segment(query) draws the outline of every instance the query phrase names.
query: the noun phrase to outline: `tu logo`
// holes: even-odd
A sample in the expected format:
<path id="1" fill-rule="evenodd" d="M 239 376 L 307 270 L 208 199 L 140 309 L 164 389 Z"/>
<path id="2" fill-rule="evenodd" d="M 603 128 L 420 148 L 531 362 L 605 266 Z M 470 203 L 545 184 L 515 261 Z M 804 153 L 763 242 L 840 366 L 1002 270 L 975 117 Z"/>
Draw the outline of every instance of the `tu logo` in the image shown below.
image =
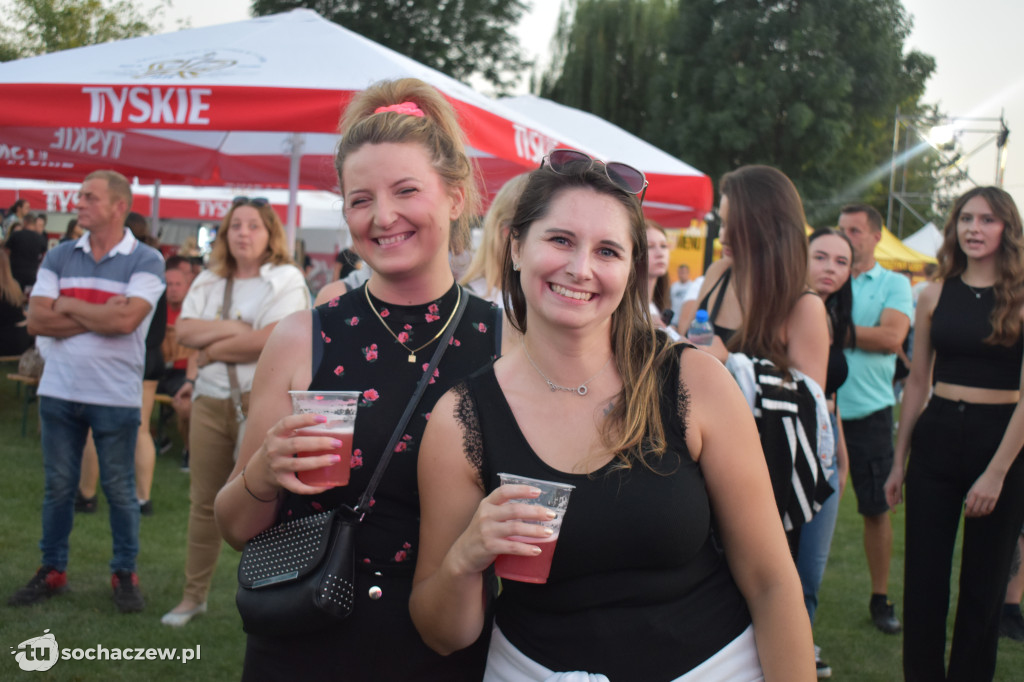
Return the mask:
<path id="1" fill-rule="evenodd" d="M 59 648 L 54 636 L 47 628 L 43 635 L 29 639 L 19 644 L 16 648 L 12 647 L 11 653 L 14 654 L 16 660 L 23 671 L 46 671 L 53 667 L 59 658 Z"/>

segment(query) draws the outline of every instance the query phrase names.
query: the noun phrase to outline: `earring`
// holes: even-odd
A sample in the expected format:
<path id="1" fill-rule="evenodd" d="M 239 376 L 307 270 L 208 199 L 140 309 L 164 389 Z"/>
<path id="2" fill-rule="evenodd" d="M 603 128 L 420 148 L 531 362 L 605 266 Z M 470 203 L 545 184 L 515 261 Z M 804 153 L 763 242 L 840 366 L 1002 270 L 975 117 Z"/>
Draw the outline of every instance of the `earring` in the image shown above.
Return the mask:
<path id="1" fill-rule="evenodd" d="M 515 262 L 513 262 L 512 269 L 517 272 L 521 270 L 519 263 Z"/>

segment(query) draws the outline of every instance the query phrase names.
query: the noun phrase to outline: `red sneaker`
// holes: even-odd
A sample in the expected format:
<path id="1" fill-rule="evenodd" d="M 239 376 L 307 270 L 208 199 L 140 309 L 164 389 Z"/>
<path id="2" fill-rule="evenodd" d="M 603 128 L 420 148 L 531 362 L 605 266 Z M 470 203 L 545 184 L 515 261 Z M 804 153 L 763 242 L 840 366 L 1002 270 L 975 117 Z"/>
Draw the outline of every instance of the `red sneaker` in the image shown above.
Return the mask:
<path id="1" fill-rule="evenodd" d="M 26 585 L 15 592 L 8 600 L 8 606 L 24 606 L 34 604 L 52 596 L 68 591 L 66 571 L 57 571 L 54 567 L 46 565 L 39 568 L 36 574 Z"/>

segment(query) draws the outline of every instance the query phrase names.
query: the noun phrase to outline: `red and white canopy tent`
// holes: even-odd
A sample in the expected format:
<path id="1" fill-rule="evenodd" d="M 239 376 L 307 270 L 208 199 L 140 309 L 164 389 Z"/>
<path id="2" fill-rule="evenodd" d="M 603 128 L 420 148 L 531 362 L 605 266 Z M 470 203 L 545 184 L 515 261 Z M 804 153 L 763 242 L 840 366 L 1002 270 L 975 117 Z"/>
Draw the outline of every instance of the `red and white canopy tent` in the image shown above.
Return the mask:
<path id="1" fill-rule="evenodd" d="M 417 77 L 437 87 L 455 107 L 490 197 L 512 176 L 536 167 L 545 153 L 556 145 L 574 147 L 606 161 L 611 157 L 647 170 L 624 153 L 611 155 L 501 104 L 446 76 L 333 23 L 306 9 L 243 21 L 91 46 L 0 64 L 0 82 L 5 104 L 0 109 L 0 176 L 77 182 L 95 168 L 114 168 L 144 184 L 161 183 L 291 188 L 293 204 L 297 189 L 338 189 L 332 159 L 339 114 L 354 93 L 381 79 Z M 653 173 L 648 202 L 686 205 L 673 219 L 657 216 L 668 225 L 686 225 L 710 208 L 710 189 L 705 205 L 693 207 L 677 197 L 678 183 L 669 186 Z M 710 186 L 706 178 L 692 177 L 693 183 Z"/>
<path id="2" fill-rule="evenodd" d="M 79 186 L 62 183 L 19 183 L 13 188 L 0 188 L 0 207 L 9 207 L 18 199 L 27 199 L 33 211 L 68 213 L 74 213 Z M 202 222 L 220 221 L 227 213 L 231 207 L 231 198 L 219 196 L 193 197 L 174 197 L 160 196 L 159 201 L 159 211 L 165 217 L 172 217 L 183 220 Z M 152 215 L 155 201 L 152 197 L 144 193 L 134 193 L 132 209 L 144 215 Z M 272 201 L 270 205 L 284 223 L 287 217 L 287 204 L 276 203 Z"/>
<path id="3" fill-rule="evenodd" d="M 600 149 L 603 159 L 625 162 L 644 171 L 650 184 L 644 203 L 645 215 L 667 227 L 690 227 L 691 221 L 702 222 L 713 203 L 712 182 L 704 173 L 617 126 L 593 114 L 532 95 L 525 95 L 498 100 L 502 104 L 515 111 L 559 130 L 571 130 L 577 142 L 587 149 Z"/>

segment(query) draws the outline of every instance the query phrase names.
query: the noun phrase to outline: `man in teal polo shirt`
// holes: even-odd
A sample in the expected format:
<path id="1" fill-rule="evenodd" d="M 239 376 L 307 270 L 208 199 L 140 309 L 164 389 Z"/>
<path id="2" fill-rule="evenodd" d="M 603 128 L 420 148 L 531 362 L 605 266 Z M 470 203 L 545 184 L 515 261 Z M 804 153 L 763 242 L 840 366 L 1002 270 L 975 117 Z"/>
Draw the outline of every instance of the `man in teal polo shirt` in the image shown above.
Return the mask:
<path id="1" fill-rule="evenodd" d="M 869 610 L 875 626 L 889 634 L 898 633 L 901 627 L 887 593 L 892 543 L 892 528 L 883 488 L 893 461 L 893 407 L 895 400 L 893 385 L 896 357 L 909 330 L 912 305 L 910 285 L 905 276 L 885 270 L 875 259 L 874 250 L 882 236 L 882 217 L 875 208 L 863 204 L 852 204 L 841 208 L 839 226 L 853 245 L 853 321 L 856 328 L 856 347 L 845 351 L 849 369 L 849 376 L 838 391 L 838 402 L 850 463 L 850 475 L 858 501 L 858 510 L 864 520 L 864 542 L 872 586 Z"/>

